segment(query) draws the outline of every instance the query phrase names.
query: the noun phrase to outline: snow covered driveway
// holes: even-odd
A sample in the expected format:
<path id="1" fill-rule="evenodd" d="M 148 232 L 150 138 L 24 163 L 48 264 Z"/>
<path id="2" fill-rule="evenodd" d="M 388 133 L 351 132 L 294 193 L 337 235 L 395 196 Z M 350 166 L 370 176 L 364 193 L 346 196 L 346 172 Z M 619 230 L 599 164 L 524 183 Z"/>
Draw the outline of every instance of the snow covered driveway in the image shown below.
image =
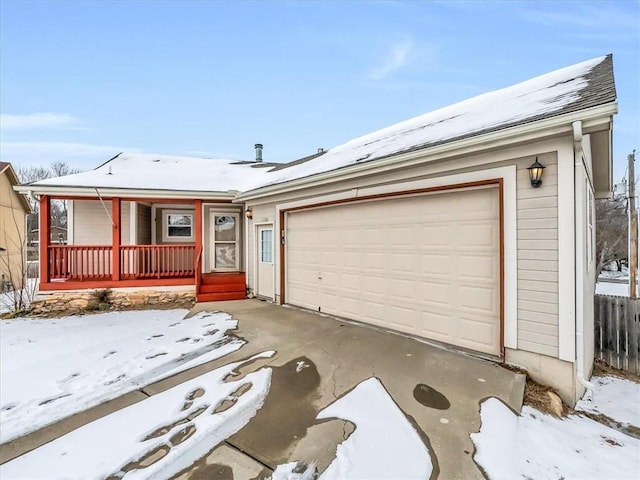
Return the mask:
<path id="1" fill-rule="evenodd" d="M 186 369 L 218 358 L 240 348 L 245 342 L 235 337 L 227 335 L 227 331 L 237 327 L 237 321 L 227 314 L 202 312 L 189 319 L 184 319 L 187 310 L 148 310 L 108 313 L 50 319 L 20 318 L 0 321 L 0 425 L 0 443 L 4 443 L 64 418 Z"/>

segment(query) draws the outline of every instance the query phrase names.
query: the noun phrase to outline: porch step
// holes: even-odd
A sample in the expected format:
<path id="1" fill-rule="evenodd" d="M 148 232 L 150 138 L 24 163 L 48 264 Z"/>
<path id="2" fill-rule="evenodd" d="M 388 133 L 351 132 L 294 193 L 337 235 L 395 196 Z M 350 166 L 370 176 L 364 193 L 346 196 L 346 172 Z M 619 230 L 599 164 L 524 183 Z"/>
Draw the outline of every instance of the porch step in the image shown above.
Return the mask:
<path id="1" fill-rule="evenodd" d="M 242 300 L 246 298 L 246 295 L 244 291 L 240 292 L 230 292 L 208 293 L 199 293 L 196 297 L 196 302 L 224 301 L 227 300 Z"/>
<path id="2" fill-rule="evenodd" d="M 246 298 L 246 277 L 244 272 L 234 272 L 230 273 L 213 273 L 203 274 L 196 297 L 198 302 L 207 301 L 238 300 Z"/>
<path id="3" fill-rule="evenodd" d="M 202 275 L 201 283 L 202 285 L 221 284 L 245 283 L 245 272 L 235 272 L 233 273 L 206 273 Z"/>
<path id="4" fill-rule="evenodd" d="M 213 293 L 236 292 L 240 292 L 244 293 L 246 289 L 245 283 L 243 281 L 242 283 L 236 282 L 237 283 L 215 284 L 201 284 L 200 286 L 199 293 Z"/>

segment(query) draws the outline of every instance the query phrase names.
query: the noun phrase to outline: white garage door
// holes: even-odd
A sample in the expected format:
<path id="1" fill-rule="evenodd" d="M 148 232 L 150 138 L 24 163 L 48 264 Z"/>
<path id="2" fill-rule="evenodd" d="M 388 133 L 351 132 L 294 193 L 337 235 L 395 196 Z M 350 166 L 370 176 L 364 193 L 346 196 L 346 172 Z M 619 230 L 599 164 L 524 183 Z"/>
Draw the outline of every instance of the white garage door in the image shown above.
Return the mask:
<path id="1" fill-rule="evenodd" d="M 286 221 L 286 302 L 318 311 L 345 317 L 493 355 L 500 355 L 500 272 L 499 249 L 500 233 L 498 188 L 490 187 L 348 204 L 290 212 Z"/>

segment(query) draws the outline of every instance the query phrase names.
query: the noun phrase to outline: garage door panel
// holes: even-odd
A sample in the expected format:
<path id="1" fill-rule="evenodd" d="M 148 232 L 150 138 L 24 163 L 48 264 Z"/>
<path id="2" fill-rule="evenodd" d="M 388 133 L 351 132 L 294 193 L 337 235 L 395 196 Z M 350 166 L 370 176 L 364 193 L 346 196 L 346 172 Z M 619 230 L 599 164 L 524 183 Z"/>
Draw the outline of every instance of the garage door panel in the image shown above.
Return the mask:
<path id="1" fill-rule="evenodd" d="M 460 294 L 459 297 L 460 307 L 482 312 L 489 315 L 496 311 L 497 303 L 494 297 L 494 289 L 489 286 L 483 288 L 480 286 L 460 286 L 459 289 Z"/>
<path id="2" fill-rule="evenodd" d="M 350 204 L 289 213 L 287 217 L 287 246 L 286 299 L 290 303 L 330 313 L 496 355 L 500 354 L 499 233 L 499 201 L 497 188 L 479 189 Z"/>

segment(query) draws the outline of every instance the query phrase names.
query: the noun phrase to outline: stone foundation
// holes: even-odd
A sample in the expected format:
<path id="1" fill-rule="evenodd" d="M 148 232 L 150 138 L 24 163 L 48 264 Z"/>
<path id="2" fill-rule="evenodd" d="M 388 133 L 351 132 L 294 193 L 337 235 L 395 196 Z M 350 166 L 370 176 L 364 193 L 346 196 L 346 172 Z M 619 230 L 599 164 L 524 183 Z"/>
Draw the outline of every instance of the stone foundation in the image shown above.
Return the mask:
<path id="1" fill-rule="evenodd" d="M 40 316 L 74 314 L 101 311 L 143 308 L 150 306 L 165 306 L 172 305 L 189 308 L 195 304 L 195 293 L 194 289 L 167 290 L 163 289 L 133 290 L 128 289 L 114 290 L 97 289 L 95 290 L 49 292 L 40 293 L 31 303 L 30 314 Z"/>

